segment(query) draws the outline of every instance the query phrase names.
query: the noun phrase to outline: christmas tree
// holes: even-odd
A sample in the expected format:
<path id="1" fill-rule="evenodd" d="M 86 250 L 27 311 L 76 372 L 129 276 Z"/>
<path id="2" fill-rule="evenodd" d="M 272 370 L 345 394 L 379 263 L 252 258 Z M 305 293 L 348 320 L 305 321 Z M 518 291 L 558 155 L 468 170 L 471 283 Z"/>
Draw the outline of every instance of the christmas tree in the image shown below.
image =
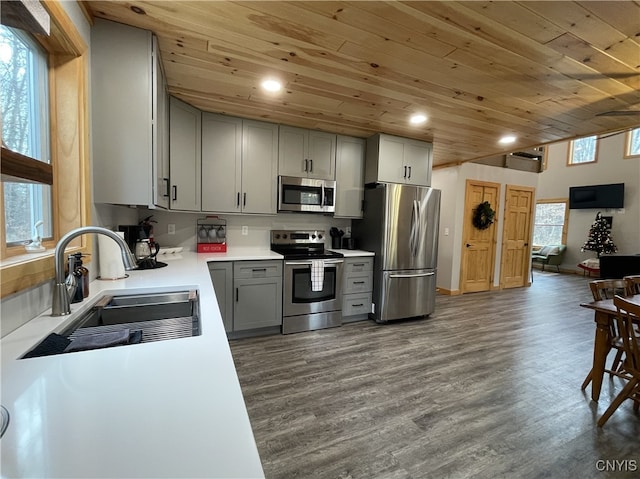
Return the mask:
<path id="1" fill-rule="evenodd" d="M 597 259 L 602 254 L 617 253 L 617 248 L 612 240 L 607 220 L 603 218 L 601 212 L 598 212 L 595 220 L 590 228 L 587 241 L 584 244 L 581 249 L 583 253 L 585 250 L 596 251 L 597 255 Z"/>

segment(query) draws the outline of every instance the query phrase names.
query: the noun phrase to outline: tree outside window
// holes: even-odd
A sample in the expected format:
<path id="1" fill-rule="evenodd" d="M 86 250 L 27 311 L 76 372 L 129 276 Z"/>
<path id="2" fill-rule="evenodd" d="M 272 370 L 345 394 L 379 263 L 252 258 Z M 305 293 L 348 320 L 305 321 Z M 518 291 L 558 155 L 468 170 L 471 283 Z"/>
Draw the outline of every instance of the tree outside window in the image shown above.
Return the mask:
<path id="1" fill-rule="evenodd" d="M 568 200 L 563 199 L 557 200 L 541 200 L 537 202 L 536 206 L 533 236 L 533 244 L 536 246 L 566 244 L 566 235 L 568 215 Z"/>
<path id="2" fill-rule="evenodd" d="M 636 128 L 627 132 L 626 139 L 625 158 L 636 158 L 640 157 L 640 128 Z"/>
<path id="3" fill-rule="evenodd" d="M 0 26 L 0 102 L 2 121 L 2 139 L 4 147 L 29 157 L 49 164 L 48 87 L 46 54 L 28 34 L 5 26 Z M 5 182 L 3 186 L 5 226 L 5 240 L 8 245 L 20 244 L 34 236 L 34 224 L 42 219 L 44 229 L 38 232 L 43 238 L 52 237 L 51 204 L 51 186 L 28 183 Z"/>
<path id="4" fill-rule="evenodd" d="M 569 151 L 568 164 L 571 165 L 590 163 L 595 162 L 597 157 L 598 136 L 590 136 L 571 141 Z"/>

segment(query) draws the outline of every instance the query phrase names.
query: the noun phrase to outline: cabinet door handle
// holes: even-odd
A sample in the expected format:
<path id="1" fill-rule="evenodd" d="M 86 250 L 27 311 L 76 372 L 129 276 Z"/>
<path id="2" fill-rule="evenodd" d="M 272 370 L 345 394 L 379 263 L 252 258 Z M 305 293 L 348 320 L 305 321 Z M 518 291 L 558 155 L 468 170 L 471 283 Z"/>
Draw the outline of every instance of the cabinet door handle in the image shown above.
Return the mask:
<path id="1" fill-rule="evenodd" d="M 353 284 L 365 284 L 365 281 L 354 281 Z"/>
<path id="2" fill-rule="evenodd" d="M 308 159 L 305 159 L 304 162 L 305 162 L 304 171 L 307 172 L 308 170 Z"/>
<path id="3" fill-rule="evenodd" d="M 246 206 L 247 195 L 246 191 L 244 194 L 243 192 L 243 206 Z"/>
<path id="4" fill-rule="evenodd" d="M 362 267 L 366 264 L 362 263 L 354 263 L 353 266 L 356 267 Z"/>
<path id="5" fill-rule="evenodd" d="M 407 178 L 407 168 L 408 167 L 404 166 L 404 176 L 402 177 Z"/>
<path id="6" fill-rule="evenodd" d="M 361 307 L 365 305 L 362 303 L 358 303 L 360 304 L 353 304 L 353 307 Z"/>
<path id="7" fill-rule="evenodd" d="M 241 206 L 240 205 L 240 192 L 237 192 L 237 207 Z"/>
<path id="8" fill-rule="evenodd" d="M 252 271 L 255 272 L 263 271 L 266 272 L 267 268 L 253 268 Z"/>
<path id="9" fill-rule="evenodd" d="M 236 288 L 236 289 L 235 293 L 236 291 L 235 297 L 237 303 L 239 300 L 239 288 Z"/>
<path id="10" fill-rule="evenodd" d="M 313 172 L 313 160 L 311 160 L 313 159 L 309 160 L 310 164 L 310 170 L 308 171 Z"/>
<path id="11" fill-rule="evenodd" d="M 408 168 L 408 179 L 412 178 L 411 177 L 411 171 L 412 167 L 410 165 Z"/>
<path id="12" fill-rule="evenodd" d="M 173 188 L 173 195 L 172 200 L 175 201 L 177 200 L 177 185 L 173 185 L 172 190 Z"/>
<path id="13" fill-rule="evenodd" d="M 166 182 L 165 194 L 163 194 L 163 197 L 169 197 L 170 195 L 169 190 L 170 192 L 170 189 L 169 178 L 163 178 L 163 181 Z"/>

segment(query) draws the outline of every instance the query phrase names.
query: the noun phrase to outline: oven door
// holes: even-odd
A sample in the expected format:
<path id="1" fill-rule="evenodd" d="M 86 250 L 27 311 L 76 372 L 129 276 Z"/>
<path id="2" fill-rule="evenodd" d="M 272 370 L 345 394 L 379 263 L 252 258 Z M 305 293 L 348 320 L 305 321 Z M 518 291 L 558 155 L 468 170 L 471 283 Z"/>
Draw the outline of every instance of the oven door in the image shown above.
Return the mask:
<path id="1" fill-rule="evenodd" d="M 314 212 L 325 213 L 331 213 L 335 211 L 335 181 L 329 181 L 316 179 L 300 178 L 279 176 L 278 211 Z"/>
<path id="2" fill-rule="evenodd" d="M 283 312 L 284 316 L 292 316 L 323 312 L 337 311 L 341 310 L 342 296 L 342 277 L 343 259 L 325 259 L 324 264 L 324 275 L 322 291 L 312 291 L 311 270 L 312 261 L 285 261 L 284 276 L 284 299 Z"/>

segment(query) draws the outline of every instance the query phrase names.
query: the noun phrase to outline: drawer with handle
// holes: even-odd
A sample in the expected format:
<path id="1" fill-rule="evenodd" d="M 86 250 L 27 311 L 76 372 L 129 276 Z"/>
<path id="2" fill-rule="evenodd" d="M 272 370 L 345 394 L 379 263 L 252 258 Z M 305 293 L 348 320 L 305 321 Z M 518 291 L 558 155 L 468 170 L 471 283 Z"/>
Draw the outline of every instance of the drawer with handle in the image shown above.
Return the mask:
<path id="1" fill-rule="evenodd" d="M 351 258 L 345 259 L 345 275 L 349 275 L 353 273 L 369 272 L 373 270 L 373 260 L 372 256 L 367 258 Z"/>
<path id="2" fill-rule="evenodd" d="M 342 313 L 344 317 L 359 315 L 365 315 L 371 311 L 372 293 L 368 293 L 354 294 L 343 297 L 343 309 Z"/>
<path id="3" fill-rule="evenodd" d="M 234 262 L 234 279 L 247 279 L 256 278 L 281 277 L 283 265 L 282 261 L 275 260 L 268 260 L 264 261 L 238 261 Z"/>
<path id="4" fill-rule="evenodd" d="M 355 274 L 349 275 L 345 280 L 343 293 L 346 294 L 368 292 L 372 291 L 372 277 L 370 273 L 366 273 L 358 275 Z"/>

